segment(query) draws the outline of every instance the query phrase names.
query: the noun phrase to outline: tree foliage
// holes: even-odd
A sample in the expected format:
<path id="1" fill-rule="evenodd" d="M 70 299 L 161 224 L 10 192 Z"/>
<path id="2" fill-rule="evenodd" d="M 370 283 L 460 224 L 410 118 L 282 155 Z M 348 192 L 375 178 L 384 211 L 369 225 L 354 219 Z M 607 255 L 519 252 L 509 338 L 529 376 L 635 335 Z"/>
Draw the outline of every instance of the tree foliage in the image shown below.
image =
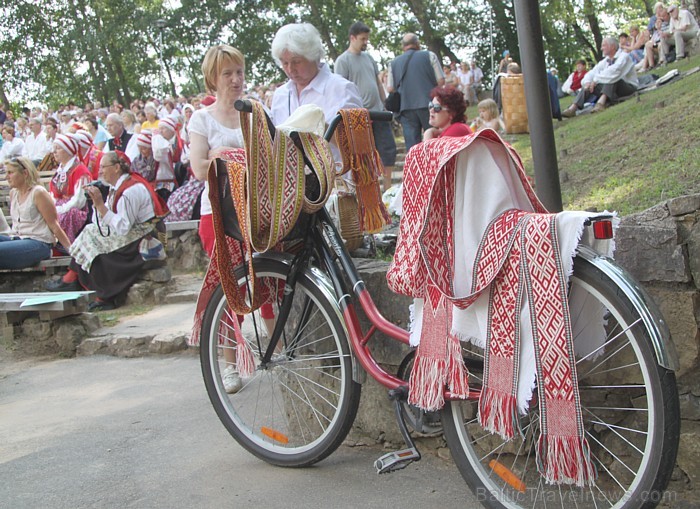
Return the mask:
<path id="1" fill-rule="evenodd" d="M 404 32 L 417 32 L 424 46 L 435 52 L 444 63 L 475 57 L 490 78 L 491 58 L 497 62 L 506 47 L 516 61 L 520 59 L 513 0 L 447 0 L 440 2 L 425 0 L 304 0 L 182 0 L 173 8 L 159 0 L 35 0 L 17 2 L 0 8 L 0 60 L 4 63 L 0 78 L 0 101 L 7 103 L 9 96 L 57 104 L 72 100 L 78 102 L 92 100 L 130 102 L 133 98 L 205 92 L 200 64 L 206 49 L 216 43 L 236 45 L 246 56 L 248 80 L 257 83 L 280 82 L 284 76 L 271 59 L 269 51 L 271 41 L 277 29 L 286 23 L 304 21 L 312 23 L 319 29 L 330 63 L 347 48 L 347 29 L 354 21 L 363 20 L 372 28 L 371 45 L 378 53 L 381 66 L 385 66 L 400 50 L 400 39 Z M 540 5 L 547 63 L 566 73 L 576 58 L 599 59 L 600 43 L 607 30 L 622 31 L 631 20 L 646 19 L 653 0 L 541 0 Z M 606 12 L 605 21 L 614 20 L 617 27 L 605 26 L 599 14 Z"/>

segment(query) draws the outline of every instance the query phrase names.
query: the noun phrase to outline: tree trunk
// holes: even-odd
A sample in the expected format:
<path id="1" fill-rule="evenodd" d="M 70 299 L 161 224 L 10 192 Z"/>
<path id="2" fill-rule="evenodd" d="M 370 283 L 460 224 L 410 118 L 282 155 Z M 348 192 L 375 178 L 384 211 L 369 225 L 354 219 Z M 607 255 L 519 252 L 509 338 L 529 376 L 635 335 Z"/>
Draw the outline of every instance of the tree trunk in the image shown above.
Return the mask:
<path id="1" fill-rule="evenodd" d="M 595 43 L 595 49 L 596 61 L 602 60 L 602 54 L 600 50 L 603 37 L 601 31 L 600 26 L 592 0 L 584 0 L 584 13 L 592 33 Z"/>
<path id="2" fill-rule="evenodd" d="M 11 108 L 10 107 L 10 103 L 5 91 L 4 83 L 2 79 L 0 79 L 0 101 L 4 107 L 3 109 L 6 111 Z"/>
<path id="3" fill-rule="evenodd" d="M 437 55 L 441 63 L 446 56 L 451 61 L 458 63 L 459 59 L 446 43 L 444 37 L 436 33 L 431 24 L 432 17 L 427 8 L 424 0 L 407 0 L 407 5 L 416 18 L 422 30 L 424 42 L 428 49 Z"/>
<path id="4" fill-rule="evenodd" d="M 515 61 L 520 62 L 519 45 L 514 23 L 515 15 L 512 3 L 505 0 L 487 0 L 491 7 L 494 17 L 494 24 L 496 31 L 500 33 L 505 45 L 504 50 L 509 49 L 511 58 Z M 497 56 L 500 58 L 501 51 L 496 49 Z"/>
<path id="5" fill-rule="evenodd" d="M 335 61 L 340 54 L 337 48 L 335 48 L 331 34 L 328 28 L 328 24 L 324 22 L 323 15 L 319 9 L 317 3 L 312 1 L 309 5 L 313 18 L 319 21 L 314 24 L 319 31 L 322 39 L 328 49 L 330 59 Z"/>

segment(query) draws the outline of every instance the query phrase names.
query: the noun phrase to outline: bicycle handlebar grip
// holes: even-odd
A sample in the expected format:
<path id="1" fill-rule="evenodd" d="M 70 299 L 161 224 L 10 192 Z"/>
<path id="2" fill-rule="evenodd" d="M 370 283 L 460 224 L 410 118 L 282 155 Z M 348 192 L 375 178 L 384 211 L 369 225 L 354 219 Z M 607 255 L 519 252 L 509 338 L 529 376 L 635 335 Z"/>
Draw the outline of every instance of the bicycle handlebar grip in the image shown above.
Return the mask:
<path id="1" fill-rule="evenodd" d="M 370 111 L 369 114 L 371 120 L 376 121 L 381 121 L 388 122 L 393 119 L 393 113 L 388 111 Z"/>
<path id="2" fill-rule="evenodd" d="M 234 106 L 238 111 L 250 113 L 252 112 L 252 105 L 251 101 L 239 99 L 235 101 Z"/>

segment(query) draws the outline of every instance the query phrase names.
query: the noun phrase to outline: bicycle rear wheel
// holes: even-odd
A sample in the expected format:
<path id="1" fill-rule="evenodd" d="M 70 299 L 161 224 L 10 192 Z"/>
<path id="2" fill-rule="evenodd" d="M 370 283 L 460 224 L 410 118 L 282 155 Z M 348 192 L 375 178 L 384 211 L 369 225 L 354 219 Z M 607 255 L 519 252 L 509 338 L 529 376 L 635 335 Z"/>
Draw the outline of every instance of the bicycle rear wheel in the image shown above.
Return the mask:
<path id="1" fill-rule="evenodd" d="M 477 401 L 452 402 L 443 409 L 442 420 L 451 453 L 461 473 L 480 502 L 489 508 L 525 508 L 558 507 L 636 509 L 654 507 L 661 501 L 675 464 L 680 426 L 680 413 L 674 372 L 658 366 L 647 331 L 628 299 L 600 270 L 581 258 L 576 258 L 569 296 L 572 303 L 572 322 L 575 343 L 592 324 L 577 319 L 573 302 L 591 304 L 606 318 L 604 347 L 590 356 L 577 354 L 577 371 L 585 430 L 598 476 L 595 486 L 582 489 L 566 485 L 547 485 L 537 471 L 534 446 L 539 432 L 539 410 L 535 395 L 528 413 L 519 419 L 523 436 L 507 442 L 482 430 L 477 420 Z M 482 384 L 478 370 L 469 380 L 474 386 Z"/>
<path id="2" fill-rule="evenodd" d="M 298 278 L 292 308 L 273 360 L 266 366 L 261 366 L 261 359 L 269 343 L 257 312 L 247 316 L 243 326 L 244 336 L 254 355 L 255 369 L 251 377 L 242 379 L 242 387 L 236 394 L 227 394 L 221 378 L 226 366 L 233 365 L 236 370 L 238 358 L 225 351 L 236 351 L 232 325 L 234 320 L 221 287 L 217 289 L 207 308 L 203 322 L 200 355 L 202 371 L 209 397 L 220 419 L 232 436 L 249 452 L 271 464 L 292 467 L 308 466 L 325 458 L 340 445 L 353 424 L 360 398 L 361 386 L 352 380 L 352 362 L 345 329 L 341 321 L 337 305 L 328 291 L 305 272 Z M 276 317 L 286 279 L 287 267 L 282 261 L 257 258 L 254 263 L 256 275 L 264 278 L 264 286 L 275 296 L 273 306 Z M 246 285 L 241 266 L 238 271 L 241 288 Z"/>

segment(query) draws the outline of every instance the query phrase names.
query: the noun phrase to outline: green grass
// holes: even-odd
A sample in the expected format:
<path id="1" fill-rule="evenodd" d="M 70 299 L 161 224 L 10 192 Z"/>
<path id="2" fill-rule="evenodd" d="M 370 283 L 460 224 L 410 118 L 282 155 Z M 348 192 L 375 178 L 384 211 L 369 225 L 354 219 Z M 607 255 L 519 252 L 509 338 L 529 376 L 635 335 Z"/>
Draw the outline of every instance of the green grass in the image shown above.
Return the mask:
<path id="1" fill-rule="evenodd" d="M 667 199 L 688 194 L 700 193 L 700 114 L 697 110 L 700 99 L 700 71 L 682 79 L 624 102 L 597 114 L 580 116 L 560 122 L 554 120 L 555 137 L 560 175 L 566 174 L 561 181 L 562 198 L 565 209 L 580 209 L 615 210 L 623 215 L 641 211 Z M 529 135 L 505 135 L 521 156 L 529 175 L 534 175 Z M 683 72 L 700 65 L 700 55 L 652 72 L 662 75 L 675 67 Z M 565 98 L 562 102 L 562 110 L 569 105 L 573 99 Z M 470 119 L 477 112 L 469 111 Z"/>

